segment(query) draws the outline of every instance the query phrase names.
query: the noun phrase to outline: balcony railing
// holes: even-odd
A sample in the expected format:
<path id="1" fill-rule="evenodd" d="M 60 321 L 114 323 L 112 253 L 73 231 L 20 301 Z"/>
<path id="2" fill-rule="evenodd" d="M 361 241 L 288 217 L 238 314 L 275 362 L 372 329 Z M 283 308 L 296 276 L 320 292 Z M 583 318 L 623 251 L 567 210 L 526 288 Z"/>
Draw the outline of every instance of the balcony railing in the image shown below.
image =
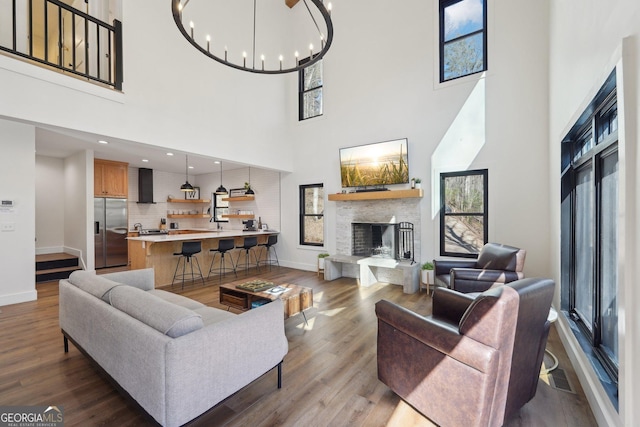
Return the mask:
<path id="1" fill-rule="evenodd" d="M 122 24 L 117 19 L 110 25 L 58 0 L 7 0 L 0 2 L 0 50 L 106 85 L 122 91 L 123 73 L 122 50 Z"/>

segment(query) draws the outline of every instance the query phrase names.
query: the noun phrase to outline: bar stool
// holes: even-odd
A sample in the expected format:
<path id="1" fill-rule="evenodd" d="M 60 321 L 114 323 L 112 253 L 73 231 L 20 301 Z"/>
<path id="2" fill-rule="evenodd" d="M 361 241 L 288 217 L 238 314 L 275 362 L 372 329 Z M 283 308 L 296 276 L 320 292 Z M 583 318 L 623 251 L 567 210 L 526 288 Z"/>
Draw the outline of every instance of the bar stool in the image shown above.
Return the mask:
<path id="1" fill-rule="evenodd" d="M 191 281 L 195 282 L 196 276 L 194 273 L 192 258 L 195 260 L 199 272 L 199 276 L 204 286 L 204 279 L 200 268 L 198 259 L 195 255 L 201 252 L 201 241 L 190 241 L 182 243 L 182 248 L 181 252 L 175 253 L 173 255 L 182 257 L 178 259 L 172 282 L 172 287 L 177 277 L 182 279 L 182 290 L 184 287 L 185 276 L 190 275 L 186 271 L 186 264 L 191 263 Z M 177 272 L 182 260 L 183 267 L 181 275 L 177 275 Z"/>
<path id="2" fill-rule="evenodd" d="M 270 272 L 272 264 L 277 264 L 279 267 L 279 263 L 276 250 L 273 246 L 277 243 L 277 234 L 273 234 L 268 236 L 267 241 L 268 242 L 257 245 L 266 250 L 266 261 L 259 261 L 258 264 L 262 263 L 264 265 L 269 265 Z M 272 248 L 275 256 L 275 261 L 271 257 L 271 252 Z M 262 258 L 262 256 L 259 257 Z"/>
<path id="3" fill-rule="evenodd" d="M 213 252 L 213 256 L 208 276 L 209 279 L 211 272 L 218 273 L 220 281 L 221 283 L 222 276 L 226 274 L 225 253 L 235 248 L 235 243 L 234 239 L 221 239 L 218 243 L 218 249 L 210 249 L 210 252 Z M 232 255 L 229 255 L 228 259 L 230 260 L 233 273 L 237 276 L 236 267 L 234 264 Z M 214 268 L 215 259 L 218 254 L 220 255 L 219 267 Z"/>
<path id="4" fill-rule="evenodd" d="M 257 236 L 252 236 L 250 237 L 245 237 L 242 246 L 236 246 L 237 249 L 243 249 L 245 252 L 245 273 L 248 273 L 249 265 L 250 252 L 254 252 L 255 266 L 259 272 L 259 263 L 255 251 L 251 251 L 251 249 L 257 246 Z M 236 269 L 239 265 L 239 263 L 241 252 L 239 250 L 238 256 L 236 260 Z"/>

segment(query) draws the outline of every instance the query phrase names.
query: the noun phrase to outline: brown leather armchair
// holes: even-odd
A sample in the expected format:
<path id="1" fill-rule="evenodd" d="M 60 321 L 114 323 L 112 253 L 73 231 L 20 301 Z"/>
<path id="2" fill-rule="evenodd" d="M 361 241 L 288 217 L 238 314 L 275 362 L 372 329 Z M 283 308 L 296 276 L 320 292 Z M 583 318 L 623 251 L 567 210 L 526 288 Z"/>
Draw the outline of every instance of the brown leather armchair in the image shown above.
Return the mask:
<path id="1" fill-rule="evenodd" d="M 507 283 L 524 278 L 523 268 L 526 254 L 525 250 L 497 243 L 486 243 L 478 255 L 478 260 L 434 260 L 435 286 L 446 287 L 463 293 L 482 292 L 488 289 L 493 285 L 499 283 Z"/>
<path id="2" fill-rule="evenodd" d="M 503 286 L 497 286 L 475 297 L 442 288 L 434 289 L 433 315 L 424 317 L 382 299 L 376 305 L 378 324 L 377 361 L 379 379 L 420 412 L 441 426 L 501 426 L 535 395 L 550 324 L 547 320 L 555 285 L 551 279 L 522 279 Z"/>

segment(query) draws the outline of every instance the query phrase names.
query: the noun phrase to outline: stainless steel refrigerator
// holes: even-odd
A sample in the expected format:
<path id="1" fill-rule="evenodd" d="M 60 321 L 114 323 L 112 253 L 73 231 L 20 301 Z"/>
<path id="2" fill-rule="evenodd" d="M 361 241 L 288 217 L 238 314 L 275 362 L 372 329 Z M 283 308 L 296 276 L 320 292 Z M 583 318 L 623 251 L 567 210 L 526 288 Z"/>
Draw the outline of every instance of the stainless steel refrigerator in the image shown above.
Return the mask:
<path id="1" fill-rule="evenodd" d="M 127 265 L 128 261 L 128 247 L 126 238 L 128 230 L 127 223 L 127 199 L 103 198 L 94 198 L 94 218 L 95 222 L 94 226 L 95 240 L 95 269 L 101 268 Z"/>

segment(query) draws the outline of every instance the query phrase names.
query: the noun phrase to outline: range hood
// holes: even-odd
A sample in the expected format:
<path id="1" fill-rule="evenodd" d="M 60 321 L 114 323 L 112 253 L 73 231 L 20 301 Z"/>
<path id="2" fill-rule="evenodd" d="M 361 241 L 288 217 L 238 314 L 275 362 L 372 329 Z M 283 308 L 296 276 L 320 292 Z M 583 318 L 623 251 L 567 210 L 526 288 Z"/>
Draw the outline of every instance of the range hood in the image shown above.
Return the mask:
<path id="1" fill-rule="evenodd" d="M 138 203 L 146 204 L 150 204 L 155 203 L 153 200 L 153 170 L 146 168 L 138 168 Z"/>

